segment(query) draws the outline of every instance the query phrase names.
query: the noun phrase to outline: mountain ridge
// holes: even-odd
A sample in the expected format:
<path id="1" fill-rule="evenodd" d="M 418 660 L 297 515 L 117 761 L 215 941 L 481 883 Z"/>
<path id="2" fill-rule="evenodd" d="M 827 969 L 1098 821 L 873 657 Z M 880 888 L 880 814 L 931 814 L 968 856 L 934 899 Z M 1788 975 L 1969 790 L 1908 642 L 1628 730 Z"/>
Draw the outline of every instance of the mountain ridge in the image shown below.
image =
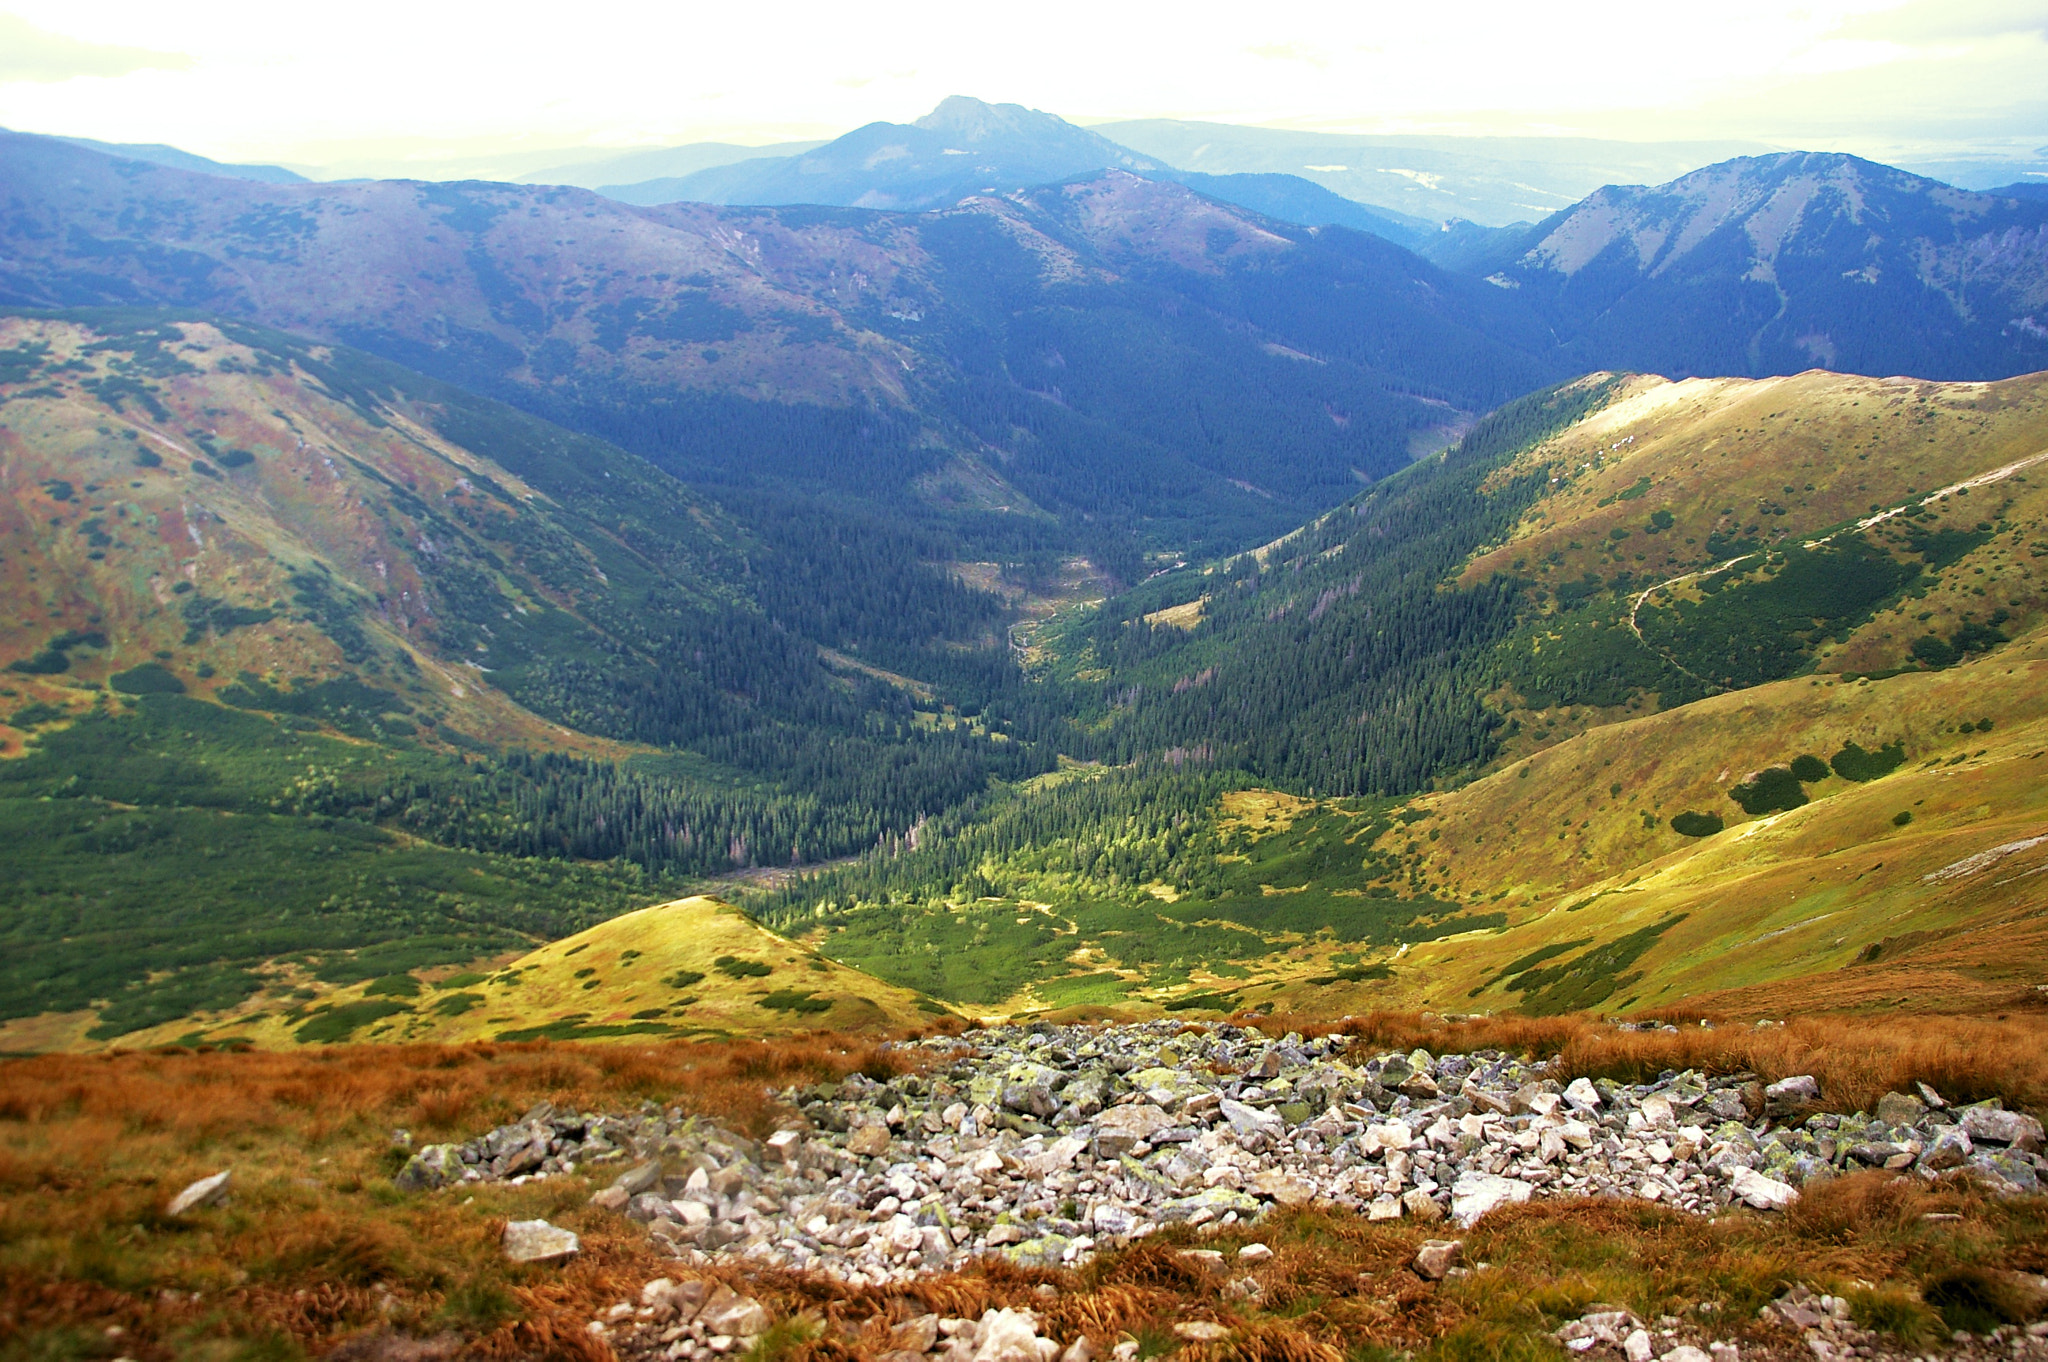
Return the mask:
<path id="1" fill-rule="evenodd" d="M 1224 524 L 1268 533 L 1405 462 L 1411 440 L 1550 374 L 1527 350 L 1538 335 L 1494 289 L 1452 277 L 1371 237 L 1289 228 L 1176 187 L 1118 178 L 910 216 L 851 209 L 632 208 L 569 188 L 404 183 L 274 187 L 113 171 L 115 163 L 44 139 L 0 139 L 16 183 L 42 186 L 10 236 L 16 252 L 0 271 L 0 298 L 32 306 L 139 304 L 201 307 L 353 345 L 632 447 L 688 478 L 755 479 L 914 503 L 916 486 L 1009 486 L 967 502 L 1047 508 L 1121 576 L 1137 570 L 1129 529 L 1147 550 L 1216 542 Z M 1277 308 L 1252 284 L 1269 256 L 1305 282 Z M 1110 228 L 1140 209 L 1152 219 L 1146 232 Z M 1059 368 L 1067 350 L 1086 348 L 1089 369 Z M 1100 344 L 1113 331 L 1144 343 Z"/>
<path id="2" fill-rule="evenodd" d="M 2001 377 L 2048 363 L 2048 330 L 2037 315 L 2048 303 L 2048 206 L 1965 191 L 1844 154 L 1787 153 L 1712 165 L 1660 187 L 1609 187 L 1515 238 L 1502 238 L 1496 283 L 1525 292 L 1568 336 L 1566 351 L 1612 366 L 1674 375 L 1756 373 L 1824 366 L 1941 380 Z M 1881 333 L 1868 323 L 1874 313 L 1891 319 Z"/>

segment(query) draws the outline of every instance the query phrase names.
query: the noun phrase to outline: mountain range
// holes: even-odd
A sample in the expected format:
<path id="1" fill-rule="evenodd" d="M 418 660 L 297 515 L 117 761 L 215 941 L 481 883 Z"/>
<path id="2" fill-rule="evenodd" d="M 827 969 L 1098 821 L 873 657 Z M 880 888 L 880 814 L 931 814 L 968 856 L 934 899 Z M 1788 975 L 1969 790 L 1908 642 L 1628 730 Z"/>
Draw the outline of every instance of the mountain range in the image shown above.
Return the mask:
<path id="1" fill-rule="evenodd" d="M 1215 173 L 1177 169 L 1048 113 L 954 96 L 913 124 L 874 123 L 809 150 L 729 161 L 677 176 L 599 186 L 601 193 L 624 202 L 646 205 L 688 201 L 730 205 L 816 204 L 852 207 L 921 210 L 946 207 L 977 194 L 1005 193 L 1113 169 L 1184 183 L 1208 196 L 1301 226 L 1338 225 L 1371 232 L 1413 249 L 1429 239 L 1437 224 L 1345 197 L 1298 175 L 1279 173 Z"/>
<path id="2" fill-rule="evenodd" d="M 2038 315 L 2048 303 L 2048 219 L 2040 199 L 1969 193 L 1853 157 L 1791 153 L 1713 165 L 1656 188 L 1607 188 L 1499 248 L 1496 282 L 1521 291 L 1565 337 L 1567 353 L 1602 365 L 1680 373 L 1763 374 L 1815 367 L 1944 378 L 1992 377 L 2048 364 L 2048 332 Z"/>
<path id="3" fill-rule="evenodd" d="M 328 1043 L 407 1010 L 379 1001 L 453 969 L 540 952 L 554 1036 L 690 1033 L 789 1023 L 679 954 L 673 1003 L 603 993 L 551 942 L 703 887 L 745 901 L 789 946 L 738 932 L 820 987 L 757 992 L 841 1017 L 1128 1004 L 1184 1010 L 1337 999 L 1558 1009 L 1647 1006 L 1807 977 L 1847 998 L 1900 979 L 2002 998 L 2036 942 L 2013 888 L 1972 871 L 2036 847 L 2045 506 L 2048 202 L 1961 191 L 1850 157 L 1792 154 L 1726 160 L 1656 188 L 1608 187 L 1532 226 L 1440 230 L 1418 255 L 1386 232 L 1284 221 L 1045 114 L 953 100 L 920 124 L 724 172 L 791 176 L 898 205 L 630 203 L 562 184 L 265 183 L 21 135 L 0 136 L 0 666 L 0 824 L 9 840 L 7 1047 L 234 1033 Z M 1259 191 L 1309 203 L 1280 175 Z"/>
<path id="4" fill-rule="evenodd" d="M 1304 178 L 1347 198 L 1433 224 L 1461 220 L 1493 227 L 1541 220 L 1611 183 L 1659 183 L 1709 163 L 1767 152 L 1770 148 L 1740 141 L 1624 142 L 1587 138 L 1334 134 L 1150 118 L 1099 124 L 1090 129 L 1123 145 L 1189 171 L 1217 174 L 1278 173 Z"/>
<path id="5" fill-rule="evenodd" d="M 1127 171 L 918 215 L 823 209 L 634 208 L 569 188 L 407 183 L 274 187 L 130 167 L 44 138 L 0 141 L 19 206 L 0 277 L 0 299 L 32 306 L 175 304 L 346 342 L 623 444 L 694 480 L 810 490 L 936 508 L 985 526 L 998 543 L 1033 535 L 1089 545 L 1127 576 L 1143 552 L 1174 552 L 1267 535 L 1396 467 L 1479 411 L 1559 371 L 1541 355 L 1541 326 L 1498 288 L 1447 273 L 1371 234 L 1291 228 Z"/>

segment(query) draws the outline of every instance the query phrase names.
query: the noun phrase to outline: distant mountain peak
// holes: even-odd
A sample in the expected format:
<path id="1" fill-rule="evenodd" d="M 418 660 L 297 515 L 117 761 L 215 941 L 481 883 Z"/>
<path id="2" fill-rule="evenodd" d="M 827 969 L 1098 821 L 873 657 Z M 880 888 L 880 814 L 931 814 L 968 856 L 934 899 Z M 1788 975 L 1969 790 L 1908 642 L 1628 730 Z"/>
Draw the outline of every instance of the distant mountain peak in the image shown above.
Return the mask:
<path id="1" fill-rule="evenodd" d="M 1057 116 L 1010 103 L 992 104 L 973 97 L 956 95 L 945 98 L 928 114 L 916 120 L 914 126 L 961 141 L 978 142 L 996 137 L 1081 131 Z"/>

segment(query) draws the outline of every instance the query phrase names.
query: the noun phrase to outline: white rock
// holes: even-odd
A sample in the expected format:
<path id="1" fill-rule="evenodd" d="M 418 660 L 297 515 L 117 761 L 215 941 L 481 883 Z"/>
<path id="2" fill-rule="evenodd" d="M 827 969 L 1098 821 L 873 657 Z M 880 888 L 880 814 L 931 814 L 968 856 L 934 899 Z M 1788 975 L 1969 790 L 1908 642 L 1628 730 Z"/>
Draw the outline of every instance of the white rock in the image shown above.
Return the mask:
<path id="1" fill-rule="evenodd" d="M 536 1263 L 565 1259 L 579 1252 L 580 1242 L 575 1233 L 552 1225 L 544 1219 L 508 1222 L 503 1233 L 502 1246 L 505 1257 L 510 1261 L 520 1263 Z"/>
<path id="2" fill-rule="evenodd" d="M 1737 1168 L 1730 1179 L 1730 1188 L 1734 1195 L 1754 1208 L 1766 1210 L 1783 1210 L 1798 1200 L 1799 1192 L 1790 1185 L 1748 1168 Z"/>
<path id="3" fill-rule="evenodd" d="M 1583 1110 L 1597 1110 L 1603 1105 L 1603 1101 L 1597 1089 L 1587 1078 L 1579 1077 L 1566 1087 L 1563 1096 L 1568 1103 Z"/>
<path id="4" fill-rule="evenodd" d="M 1621 1344 L 1627 1362 L 1649 1362 L 1654 1354 L 1652 1343 L 1648 1334 L 1645 1330 L 1638 1328 L 1627 1335 Z"/>
<path id="5" fill-rule="evenodd" d="M 1073 1136 L 1066 1136 L 1057 1140 L 1040 1154 L 1024 1160 L 1024 1168 L 1033 1176 L 1042 1178 L 1072 1167 L 1080 1155 L 1087 1147 L 1087 1142 Z"/>
<path id="6" fill-rule="evenodd" d="M 1367 1153 L 1372 1153 L 1387 1150 L 1407 1150 L 1415 1141 L 1414 1133 L 1409 1125 L 1399 1120 L 1380 1124 L 1369 1125 L 1361 1142 Z"/>
<path id="7" fill-rule="evenodd" d="M 226 1196 L 231 1178 L 231 1170 L 225 1170 L 194 1182 L 181 1191 L 168 1205 L 165 1214 L 170 1217 L 181 1216 L 195 1209 L 216 1204 Z"/>
<path id="8" fill-rule="evenodd" d="M 1057 1355 L 1058 1347 L 1053 1341 L 1038 1338 L 1036 1320 L 1029 1311 L 1002 1309 L 986 1311 L 976 1330 L 972 1362 L 1048 1362 L 1048 1344 L 1052 1355 Z"/>
<path id="9" fill-rule="evenodd" d="M 1661 1355 L 1662 1362 L 1715 1362 L 1715 1358 L 1706 1351 L 1691 1345 L 1680 1345 Z"/>
<path id="10" fill-rule="evenodd" d="M 1266 1244 L 1257 1242 L 1244 1245 L 1238 1251 L 1238 1257 L 1243 1263 L 1256 1264 L 1270 1261 L 1274 1256 L 1273 1250 Z"/>
<path id="11" fill-rule="evenodd" d="M 1442 1281 L 1452 1268 L 1458 1266 L 1462 1258 L 1463 1242 L 1458 1240 L 1428 1240 L 1421 1245 L 1412 1261 L 1413 1270 L 1426 1281 Z"/>
<path id="12" fill-rule="evenodd" d="M 1452 1216 L 1461 1227 L 1468 1227 L 1484 1215 L 1500 1206 L 1528 1201 L 1535 1190 L 1533 1185 L 1525 1181 L 1490 1174 L 1467 1172 L 1459 1176 L 1453 1186 Z"/>
<path id="13" fill-rule="evenodd" d="M 1173 1326 L 1173 1331 L 1176 1336 L 1194 1342 L 1214 1342 L 1228 1337 L 1230 1331 L 1227 1326 L 1210 1321 L 1180 1321 Z"/>

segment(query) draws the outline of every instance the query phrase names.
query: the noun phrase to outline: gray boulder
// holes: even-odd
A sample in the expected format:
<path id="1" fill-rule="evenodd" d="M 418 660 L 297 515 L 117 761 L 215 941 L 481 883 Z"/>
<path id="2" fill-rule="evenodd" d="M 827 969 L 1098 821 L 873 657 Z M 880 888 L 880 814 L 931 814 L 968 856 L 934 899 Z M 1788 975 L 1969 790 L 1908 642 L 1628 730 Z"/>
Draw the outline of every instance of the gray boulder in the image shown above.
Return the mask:
<path id="1" fill-rule="evenodd" d="M 1910 1126 L 1916 1124 L 1926 1112 L 1927 1106 L 1920 1098 L 1897 1092 L 1887 1092 L 1878 1102 L 1875 1114 L 1877 1119 L 1889 1126 Z"/>
<path id="2" fill-rule="evenodd" d="M 2003 1195 L 2017 1195 L 2037 1192 L 2040 1188 L 2039 1176 L 2031 1160 L 2023 1154 L 2001 1150 L 1981 1149 L 1969 1159 L 1967 1167 L 1977 1174 L 1997 1192 Z"/>
<path id="3" fill-rule="evenodd" d="M 1975 1141 L 2009 1145 L 2030 1153 L 2040 1152 L 2043 1140 L 2042 1123 L 2024 1114 L 1981 1106 L 1974 1106 L 1962 1110 L 1961 1126 Z"/>
<path id="4" fill-rule="evenodd" d="M 1765 1108 L 1767 1117 L 1779 1118 L 1801 1114 L 1821 1100 L 1821 1091 L 1817 1080 L 1809 1075 L 1798 1075 L 1769 1085 L 1765 1090 Z"/>

